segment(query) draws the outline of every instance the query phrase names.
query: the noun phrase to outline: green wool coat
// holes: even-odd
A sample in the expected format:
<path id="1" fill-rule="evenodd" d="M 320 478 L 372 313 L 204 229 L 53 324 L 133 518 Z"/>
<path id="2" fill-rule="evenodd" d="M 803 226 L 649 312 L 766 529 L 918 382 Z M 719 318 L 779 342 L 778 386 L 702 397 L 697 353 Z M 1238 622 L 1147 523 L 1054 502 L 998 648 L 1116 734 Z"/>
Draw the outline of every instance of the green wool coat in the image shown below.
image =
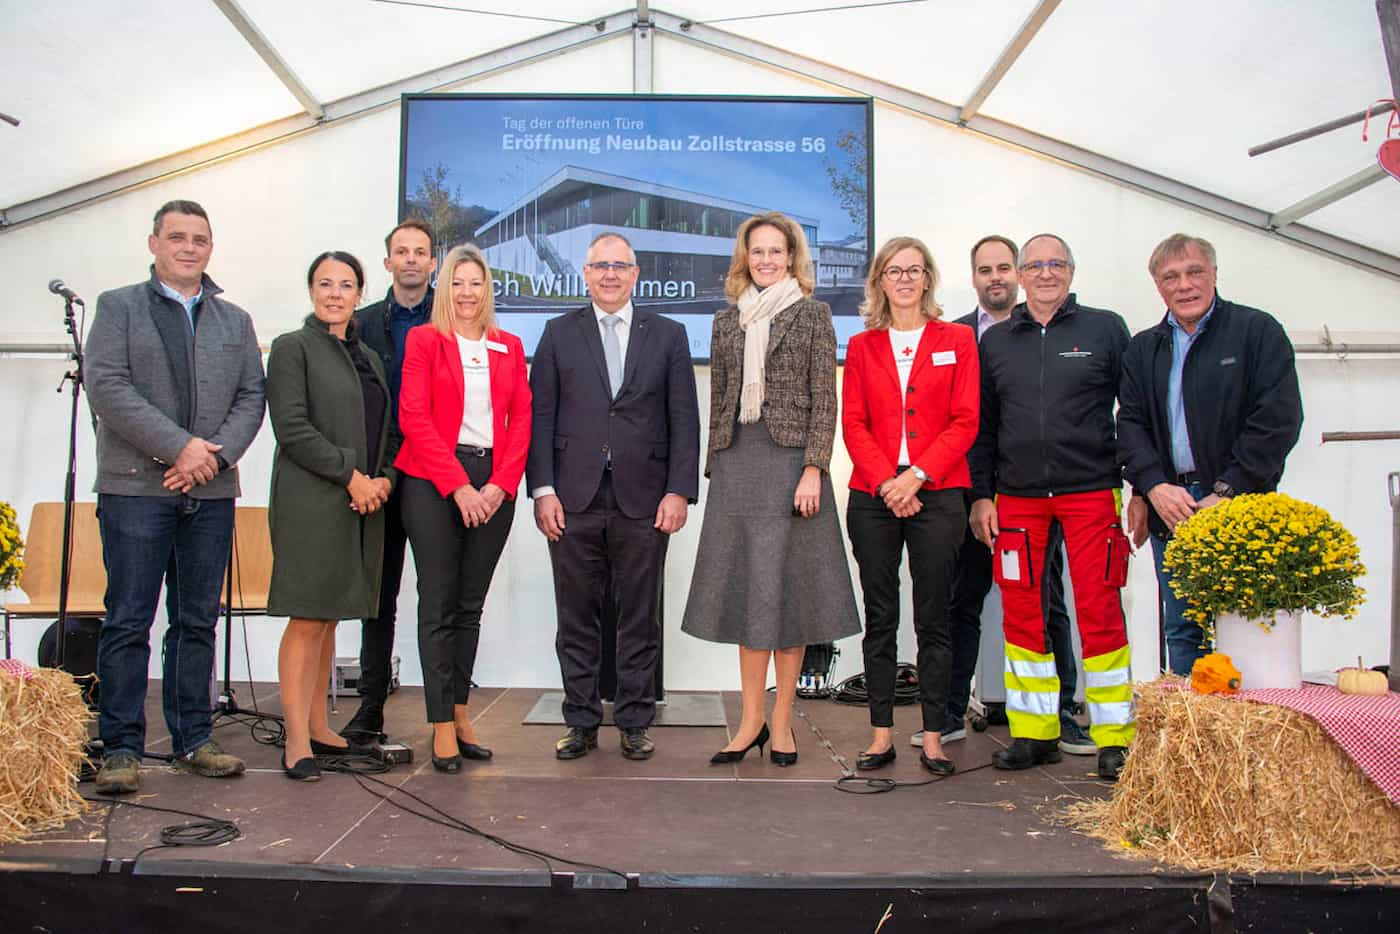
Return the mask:
<path id="1" fill-rule="evenodd" d="M 266 398 L 276 441 L 268 515 L 274 556 L 268 615 L 331 620 L 373 617 L 377 615 L 384 540 L 384 510 L 363 517 L 351 509 L 347 485 L 354 469 L 398 483 L 392 464 L 398 446 L 386 403 L 380 445 L 380 464 L 368 464 L 364 403 L 360 380 L 348 351 L 323 322 L 311 314 L 300 330 L 281 335 L 273 342 L 267 364 Z M 389 393 L 380 358 L 370 348 L 363 348 L 388 399 Z"/>

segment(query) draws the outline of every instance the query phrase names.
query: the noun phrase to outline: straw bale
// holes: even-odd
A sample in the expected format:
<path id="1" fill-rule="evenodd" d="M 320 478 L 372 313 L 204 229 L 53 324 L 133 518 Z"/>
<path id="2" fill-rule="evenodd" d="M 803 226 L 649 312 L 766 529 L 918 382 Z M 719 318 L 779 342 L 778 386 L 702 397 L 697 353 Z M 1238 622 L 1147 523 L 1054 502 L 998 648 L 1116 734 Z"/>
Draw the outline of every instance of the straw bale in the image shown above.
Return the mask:
<path id="1" fill-rule="evenodd" d="M 1400 870 L 1400 811 L 1312 719 L 1291 709 L 1234 698 L 1194 693 L 1182 679 L 1167 677 L 1137 688 L 1137 734 L 1125 767 L 1109 799 L 1076 803 L 1064 815 L 1072 827 L 1100 839 L 1117 852 L 1152 858 L 1200 871 L 1292 872 L 1358 871 L 1379 874 Z"/>
<path id="2" fill-rule="evenodd" d="M 61 825 L 85 811 L 85 803 L 77 792 L 76 777 L 85 756 L 84 747 L 91 715 L 83 701 L 81 691 L 71 675 L 56 669 L 36 669 L 29 681 L 0 670 L 0 844 L 15 842 L 34 832 Z"/>

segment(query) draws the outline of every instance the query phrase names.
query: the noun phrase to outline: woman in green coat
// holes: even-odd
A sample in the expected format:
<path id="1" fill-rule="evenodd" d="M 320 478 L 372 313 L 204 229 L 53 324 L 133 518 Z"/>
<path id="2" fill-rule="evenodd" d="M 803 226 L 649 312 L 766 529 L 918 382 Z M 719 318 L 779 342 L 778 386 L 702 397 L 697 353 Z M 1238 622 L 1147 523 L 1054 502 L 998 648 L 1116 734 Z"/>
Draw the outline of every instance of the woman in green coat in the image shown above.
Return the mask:
<path id="1" fill-rule="evenodd" d="M 390 396 L 379 356 L 364 349 L 354 332 L 353 314 L 362 294 L 364 275 L 360 262 L 349 254 L 333 250 L 316 257 L 307 274 L 313 310 L 300 329 L 275 339 L 269 356 L 266 394 L 277 445 L 273 466 L 269 519 L 274 557 L 268 615 L 290 617 L 279 651 L 279 675 L 286 730 L 283 768 L 290 779 L 314 780 L 320 776 L 314 755 L 363 752 L 330 730 L 326 699 L 338 620 L 374 616 L 378 603 L 384 531 L 381 509 L 397 477 L 392 467 L 397 443 L 391 432 Z"/>

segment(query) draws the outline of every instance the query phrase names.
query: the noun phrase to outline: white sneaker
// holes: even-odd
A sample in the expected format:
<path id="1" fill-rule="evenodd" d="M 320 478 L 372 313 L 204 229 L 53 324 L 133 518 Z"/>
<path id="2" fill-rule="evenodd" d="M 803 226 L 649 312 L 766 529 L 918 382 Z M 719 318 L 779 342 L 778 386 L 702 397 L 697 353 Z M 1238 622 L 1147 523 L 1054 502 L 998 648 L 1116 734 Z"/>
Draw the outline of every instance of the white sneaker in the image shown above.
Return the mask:
<path id="1" fill-rule="evenodd" d="M 923 748 L 924 731 L 921 730 L 912 734 L 909 741 L 911 746 Z"/>

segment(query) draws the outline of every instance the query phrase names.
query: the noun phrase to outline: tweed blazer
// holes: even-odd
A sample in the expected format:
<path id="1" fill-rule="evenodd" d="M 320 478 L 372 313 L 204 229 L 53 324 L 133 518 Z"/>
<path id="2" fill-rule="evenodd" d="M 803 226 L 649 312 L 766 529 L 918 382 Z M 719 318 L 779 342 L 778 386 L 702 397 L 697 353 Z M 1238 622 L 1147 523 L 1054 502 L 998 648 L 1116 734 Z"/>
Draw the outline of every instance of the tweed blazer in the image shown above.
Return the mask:
<path id="1" fill-rule="evenodd" d="M 810 297 L 801 299 L 772 317 L 766 360 L 762 419 L 775 443 L 782 446 L 804 448 L 804 463 L 829 472 L 837 415 L 836 370 L 836 339 L 829 306 Z M 711 455 L 730 446 L 737 422 L 742 385 L 745 335 L 739 325 L 739 308 L 731 305 L 714 316 L 711 346 L 711 387 L 710 426 L 705 475 L 709 476 Z"/>
<path id="2" fill-rule="evenodd" d="M 90 407 L 98 417 L 96 492 L 132 496 L 178 496 L 163 487 L 163 473 L 194 435 L 223 446 L 218 454 L 228 466 L 206 484 L 193 487 L 187 495 L 204 500 L 239 496 L 237 463 L 258 433 L 264 414 L 264 375 L 262 359 L 250 315 L 221 296 L 219 288 L 206 274 L 203 279 L 197 327 L 192 335 L 183 306 L 162 293 L 153 269 L 148 281 L 101 293 L 88 336 L 84 369 Z"/>

